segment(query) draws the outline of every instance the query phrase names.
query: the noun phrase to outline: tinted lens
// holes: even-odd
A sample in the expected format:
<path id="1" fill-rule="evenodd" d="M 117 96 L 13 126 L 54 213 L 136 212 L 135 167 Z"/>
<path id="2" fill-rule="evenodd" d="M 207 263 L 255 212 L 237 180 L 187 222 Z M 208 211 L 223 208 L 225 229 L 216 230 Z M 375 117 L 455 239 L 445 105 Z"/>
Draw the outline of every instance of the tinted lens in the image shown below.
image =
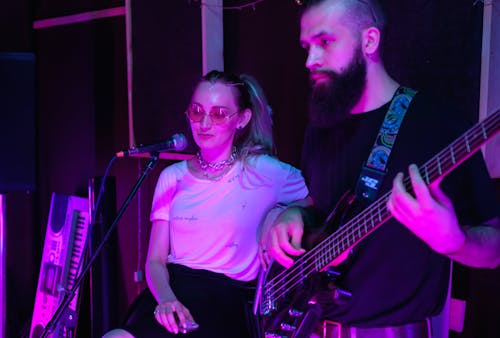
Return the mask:
<path id="1" fill-rule="evenodd" d="M 205 114 L 205 113 L 202 107 L 199 106 L 194 104 L 190 104 L 186 112 L 188 117 L 188 118 L 194 122 L 200 122 L 203 118 Z"/>
<path id="2" fill-rule="evenodd" d="M 208 114 L 212 122 L 216 124 L 221 124 L 225 122 L 229 117 L 235 114 L 231 114 L 226 108 L 220 107 L 213 107 Z M 196 104 L 191 104 L 186 111 L 186 113 L 189 119 L 194 122 L 198 122 L 202 121 L 206 113 L 202 107 Z"/>
<path id="3" fill-rule="evenodd" d="M 227 109 L 218 107 L 215 107 L 211 109 L 209 114 L 211 118 L 214 123 L 219 124 L 224 123 L 227 118 L 229 117 L 230 113 Z"/>

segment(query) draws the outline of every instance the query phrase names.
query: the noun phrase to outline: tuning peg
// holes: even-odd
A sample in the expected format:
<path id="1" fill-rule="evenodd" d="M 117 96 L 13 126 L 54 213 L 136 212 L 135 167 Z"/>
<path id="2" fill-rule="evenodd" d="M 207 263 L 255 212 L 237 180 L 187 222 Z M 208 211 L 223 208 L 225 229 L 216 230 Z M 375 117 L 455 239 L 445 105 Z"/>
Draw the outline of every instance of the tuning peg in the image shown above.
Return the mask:
<path id="1" fill-rule="evenodd" d="M 326 276 L 332 281 L 336 281 L 341 275 L 342 274 L 338 271 L 337 271 L 335 267 L 331 266 L 327 268 L 326 272 Z"/>
<path id="2" fill-rule="evenodd" d="M 334 294 L 333 296 L 335 301 L 335 302 L 339 304 L 343 304 L 349 301 L 352 296 L 352 293 L 346 290 L 341 289 L 337 287 L 333 290 Z"/>
<path id="3" fill-rule="evenodd" d="M 292 317 L 299 317 L 303 316 L 304 312 L 293 308 L 290 308 L 288 312 L 288 314 Z"/>
<path id="4" fill-rule="evenodd" d="M 278 334 L 265 332 L 265 338 L 287 338 L 286 336 L 280 335 Z"/>
<path id="5" fill-rule="evenodd" d="M 290 331 L 288 332 L 294 331 L 298 328 L 294 325 L 286 323 L 281 323 L 280 328 L 284 331 Z"/>

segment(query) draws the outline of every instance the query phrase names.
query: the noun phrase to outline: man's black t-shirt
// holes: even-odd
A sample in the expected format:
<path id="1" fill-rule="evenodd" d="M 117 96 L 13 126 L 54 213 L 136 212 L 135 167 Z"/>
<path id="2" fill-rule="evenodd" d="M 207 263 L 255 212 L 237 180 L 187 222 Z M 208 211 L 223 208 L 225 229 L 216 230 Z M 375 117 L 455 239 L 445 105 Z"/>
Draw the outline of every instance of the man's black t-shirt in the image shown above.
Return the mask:
<path id="1" fill-rule="evenodd" d="M 343 264 L 343 274 L 339 284 L 353 294 L 346 304 L 330 304 L 324 313 L 327 318 L 347 324 L 366 327 L 402 324 L 424 319 L 440 312 L 445 300 L 449 277 L 449 260 L 433 251 L 401 224 L 392 218 L 354 248 L 347 262 Z M 354 114 L 333 128 L 308 127 L 302 154 L 302 170 L 308 184 L 316 208 L 324 215 L 328 214 L 346 190 L 354 190 L 363 163 L 368 157 L 389 105 L 388 103 L 378 109 L 362 114 Z M 391 189 L 393 179 L 398 172 L 408 173 L 408 165 L 414 163 L 420 166 L 434 156 L 470 127 L 459 111 L 453 109 L 446 102 L 418 93 L 411 104 L 401 127 L 390 156 L 386 175 L 378 196 L 382 195 Z M 452 200 L 461 224 L 476 224 L 494 217 L 499 210 L 492 185 L 483 160 L 479 152 L 447 176 L 440 186 Z"/>

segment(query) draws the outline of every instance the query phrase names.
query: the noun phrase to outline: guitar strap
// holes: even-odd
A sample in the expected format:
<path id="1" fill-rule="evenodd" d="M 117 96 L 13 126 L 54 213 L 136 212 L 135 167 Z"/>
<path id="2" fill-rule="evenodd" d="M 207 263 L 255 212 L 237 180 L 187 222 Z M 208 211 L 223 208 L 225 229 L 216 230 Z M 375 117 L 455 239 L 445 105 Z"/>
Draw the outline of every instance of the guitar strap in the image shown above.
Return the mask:
<path id="1" fill-rule="evenodd" d="M 386 169 L 391 151 L 397 136 L 399 129 L 411 102 L 417 91 L 410 88 L 401 86 L 395 93 L 384 119 L 367 160 L 363 164 L 360 176 L 357 183 L 355 193 L 358 198 L 366 205 L 372 203 L 375 199 L 384 177 L 386 173 Z"/>

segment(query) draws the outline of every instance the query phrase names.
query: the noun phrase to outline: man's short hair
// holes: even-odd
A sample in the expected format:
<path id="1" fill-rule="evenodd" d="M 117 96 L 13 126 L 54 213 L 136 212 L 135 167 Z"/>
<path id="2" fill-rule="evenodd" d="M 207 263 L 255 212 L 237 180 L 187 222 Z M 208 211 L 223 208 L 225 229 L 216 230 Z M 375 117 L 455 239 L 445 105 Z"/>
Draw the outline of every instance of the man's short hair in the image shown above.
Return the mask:
<path id="1" fill-rule="evenodd" d="M 346 9 L 346 20 L 348 24 L 352 24 L 353 28 L 360 32 L 369 27 L 376 27 L 382 32 L 384 31 L 386 23 L 386 18 L 379 1 L 375 0 L 333 0 L 337 2 L 343 3 Z M 309 9 L 330 0 L 303 0 L 301 13 L 303 13 Z"/>
<path id="2" fill-rule="evenodd" d="M 371 27 L 375 27 L 380 31 L 381 37 L 378 49 L 379 56 L 383 56 L 384 52 L 385 39 L 386 19 L 385 14 L 378 0 L 302 0 L 301 16 L 309 9 L 328 1 L 338 2 L 343 4 L 346 12 L 344 18 L 346 25 L 350 26 L 355 34 L 360 34 L 365 29 Z"/>

